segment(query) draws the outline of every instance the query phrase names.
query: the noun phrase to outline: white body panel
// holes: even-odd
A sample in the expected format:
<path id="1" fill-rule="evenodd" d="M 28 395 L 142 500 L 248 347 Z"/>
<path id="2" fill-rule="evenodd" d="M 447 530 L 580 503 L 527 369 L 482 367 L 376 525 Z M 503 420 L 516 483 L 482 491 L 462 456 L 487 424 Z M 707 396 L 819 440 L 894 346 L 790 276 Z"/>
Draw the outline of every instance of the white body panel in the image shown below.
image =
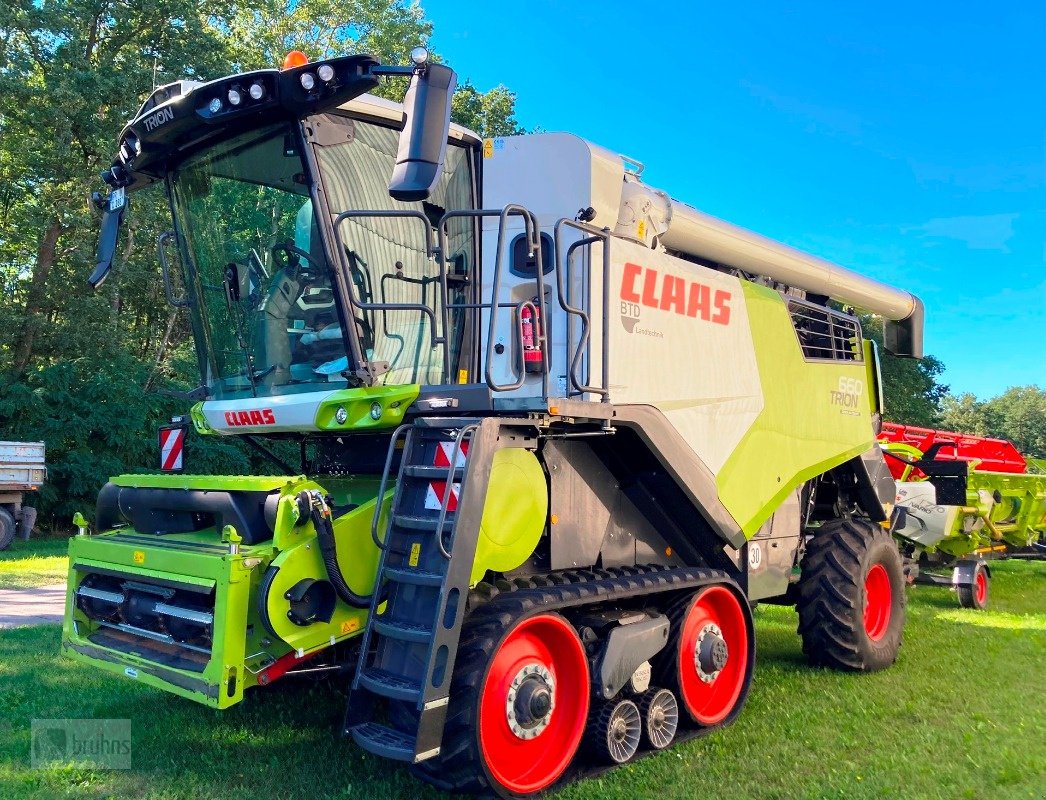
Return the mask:
<path id="1" fill-rule="evenodd" d="M 265 397 L 207 401 L 202 406 L 202 412 L 212 430 L 220 434 L 298 432 L 315 428 L 316 417 L 319 406 L 336 392 L 313 392 Z"/>

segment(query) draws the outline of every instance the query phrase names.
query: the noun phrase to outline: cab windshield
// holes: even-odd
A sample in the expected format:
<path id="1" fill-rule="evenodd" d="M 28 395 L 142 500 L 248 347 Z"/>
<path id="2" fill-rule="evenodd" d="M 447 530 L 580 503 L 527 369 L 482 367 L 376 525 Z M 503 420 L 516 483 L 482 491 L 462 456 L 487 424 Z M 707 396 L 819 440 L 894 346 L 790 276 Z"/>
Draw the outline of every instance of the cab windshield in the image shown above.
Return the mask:
<path id="1" fill-rule="evenodd" d="M 184 162 L 172 176 L 174 204 L 185 249 L 183 255 L 185 280 L 193 299 L 193 326 L 205 382 L 215 400 L 344 388 L 349 365 L 341 328 L 341 311 L 333 289 L 332 274 L 319 235 L 296 133 L 287 123 L 249 132 L 220 144 Z"/>

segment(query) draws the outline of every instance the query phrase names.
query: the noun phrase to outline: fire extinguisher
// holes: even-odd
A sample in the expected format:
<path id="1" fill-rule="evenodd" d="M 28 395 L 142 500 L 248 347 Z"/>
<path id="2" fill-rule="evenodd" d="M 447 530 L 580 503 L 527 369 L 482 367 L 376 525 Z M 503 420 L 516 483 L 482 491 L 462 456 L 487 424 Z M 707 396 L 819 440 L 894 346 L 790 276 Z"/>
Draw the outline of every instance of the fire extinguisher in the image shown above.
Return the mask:
<path id="1" fill-rule="evenodd" d="M 523 354 L 525 371 L 529 373 L 539 373 L 543 371 L 544 365 L 544 354 L 538 336 L 538 332 L 540 328 L 540 313 L 536 304 L 539 299 L 535 297 L 533 301 L 535 305 L 524 305 L 520 312 L 520 318 L 522 333 Z"/>

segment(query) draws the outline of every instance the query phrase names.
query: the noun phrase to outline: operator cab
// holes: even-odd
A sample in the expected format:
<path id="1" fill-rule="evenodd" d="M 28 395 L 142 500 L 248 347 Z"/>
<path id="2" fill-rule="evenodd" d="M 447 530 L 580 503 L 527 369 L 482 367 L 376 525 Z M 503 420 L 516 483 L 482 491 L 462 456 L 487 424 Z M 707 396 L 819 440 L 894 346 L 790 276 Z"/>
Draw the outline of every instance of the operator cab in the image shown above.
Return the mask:
<path id="1" fill-rule="evenodd" d="M 358 387 L 445 383 L 472 365 L 462 346 L 468 340 L 466 314 L 447 306 L 468 305 L 478 247 L 474 217 L 449 218 L 441 227 L 443 250 L 436 250 L 437 226 L 447 212 L 469 212 L 477 208 L 478 138 L 455 125 L 448 135 L 453 72 L 415 49 L 412 67 L 384 67 L 368 56 L 353 56 L 233 76 L 203 84 L 184 81 L 156 90 L 121 135 L 120 153 L 103 178 L 114 188 L 107 200 L 95 199 L 105 211 L 98 267 L 90 282 L 97 286 L 106 278 L 126 202 L 123 195 L 160 179 L 166 183 L 176 234 L 161 240 L 161 261 L 170 288 L 165 242 L 176 240 L 184 305 L 189 309 L 201 375 L 209 401 L 279 398 Z M 411 77 L 405 107 L 362 94 L 376 86 L 382 74 Z M 288 430 L 309 426 L 305 419 L 287 420 Z"/>

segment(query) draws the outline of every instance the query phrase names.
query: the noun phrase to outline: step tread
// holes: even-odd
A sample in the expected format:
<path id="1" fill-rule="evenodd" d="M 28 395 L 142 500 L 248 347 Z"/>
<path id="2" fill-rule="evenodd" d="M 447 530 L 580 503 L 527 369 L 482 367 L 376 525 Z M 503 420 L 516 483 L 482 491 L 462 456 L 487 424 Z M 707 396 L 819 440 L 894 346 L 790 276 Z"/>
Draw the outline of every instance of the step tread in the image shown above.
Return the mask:
<path id="1" fill-rule="evenodd" d="M 440 586 L 444 579 L 443 574 L 409 567 L 385 567 L 384 576 L 389 579 L 399 583 L 404 583 L 422 586 Z"/>
<path id="2" fill-rule="evenodd" d="M 360 671 L 358 677 L 359 683 L 375 694 L 395 699 L 410 700 L 415 700 L 420 697 L 422 692 L 420 683 L 377 667 L 369 667 Z"/>
<path id="3" fill-rule="evenodd" d="M 433 637 L 433 626 L 421 623 L 398 620 L 380 615 L 373 620 L 373 626 L 381 635 L 396 639 L 413 642 L 424 643 L 430 641 Z"/>
<path id="4" fill-rule="evenodd" d="M 374 722 L 367 722 L 350 728 L 350 732 L 357 745 L 371 753 L 392 759 L 410 762 L 414 760 L 415 752 L 415 738 L 408 734 Z"/>

